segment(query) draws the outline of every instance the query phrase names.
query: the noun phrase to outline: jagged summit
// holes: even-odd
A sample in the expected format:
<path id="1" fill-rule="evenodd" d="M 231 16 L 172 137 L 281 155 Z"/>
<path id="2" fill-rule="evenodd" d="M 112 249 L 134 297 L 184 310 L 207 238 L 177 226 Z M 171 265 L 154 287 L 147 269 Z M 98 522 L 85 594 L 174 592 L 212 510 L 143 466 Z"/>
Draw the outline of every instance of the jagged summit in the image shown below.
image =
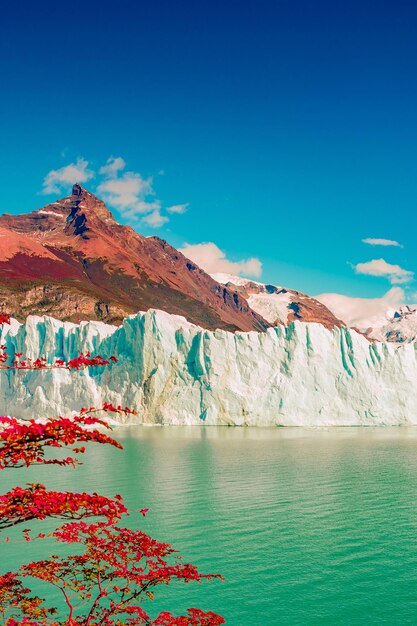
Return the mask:
<path id="1" fill-rule="evenodd" d="M 223 328 L 229 330 L 264 330 L 269 324 L 250 308 L 244 297 L 217 282 L 164 241 L 156 237 L 145 238 L 130 227 L 118 224 L 104 202 L 76 182 L 70 195 L 28 214 L 14 216 L 7 214 L 0 216 L 0 235 L 8 245 L 0 248 L 0 307 L 5 308 L 21 320 L 29 313 L 47 314 L 60 319 L 75 321 L 97 319 L 109 322 L 119 322 L 129 314 L 154 308 L 181 315 L 196 324 L 209 329 Z"/>
<path id="2" fill-rule="evenodd" d="M 72 194 L 69 198 L 62 201 L 64 204 L 68 200 L 70 211 L 66 219 L 66 232 L 88 238 L 88 231 L 91 231 L 91 220 L 93 220 L 93 227 L 96 219 L 101 220 L 108 224 L 117 225 L 116 220 L 103 201 L 77 183 L 73 185 Z"/>
<path id="3" fill-rule="evenodd" d="M 72 191 L 72 195 L 77 197 L 82 195 L 83 191 L 86 192 L 86 190 L 81 187 L 78 183 L 75 183 L 73 186 Z"/>
<path id="4" fill-rule="evenodd" d="M 69 199 L 71 206 L 79 208 L 85 211 L 93 211 L 102 217 L 106 218 L 110 217 L 115 221 L 112 214 L 103 201 L 96 196 L 91 192 L 77 183 L 73 185 L 71 196 L 57 202 L 64 202 Z"/>

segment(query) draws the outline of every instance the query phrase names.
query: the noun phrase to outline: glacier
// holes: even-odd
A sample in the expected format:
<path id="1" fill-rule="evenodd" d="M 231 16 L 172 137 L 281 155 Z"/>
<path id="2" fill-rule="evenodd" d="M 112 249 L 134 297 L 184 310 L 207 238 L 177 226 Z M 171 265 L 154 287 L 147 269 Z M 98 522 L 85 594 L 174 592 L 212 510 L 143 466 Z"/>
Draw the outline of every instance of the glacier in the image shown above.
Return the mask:
<path id="1" fill-rule="evenodd" d="M 13 320 L 11 326 L 3 325 L 0 339 L 10 354 L 21 352 L 34 359 L 42 355 L 52 361 L 56 358 L 70 359 L 85 351 L 104 356 L 116 355 L 118 362 L 108 367 L 71 372 L 55 369 L 44 371 L 0 371 L 0 414 L 26 418 L 39 418 L 73 414 L 83 406 L 99 406 L 105 401 L 133 408 L 138 414 L 120 421 L 131 423 L 176 425 L 283 426 L 336 426 L 417 424 L 417 343 L 409 343 L 400 345 L 369 341 L 356 331 L 344 327 L 328 330 L 318 323 L 293 322 L 287 327 L 279 325 L 263 333 L 247 332 L 208 331 L 190 323 L 184 318 L 156 310 L 127 317 L 119 328 L 98 322 L 83 322 L 78 325 L 46 317 L 30 316 L 23 325 Z"/>

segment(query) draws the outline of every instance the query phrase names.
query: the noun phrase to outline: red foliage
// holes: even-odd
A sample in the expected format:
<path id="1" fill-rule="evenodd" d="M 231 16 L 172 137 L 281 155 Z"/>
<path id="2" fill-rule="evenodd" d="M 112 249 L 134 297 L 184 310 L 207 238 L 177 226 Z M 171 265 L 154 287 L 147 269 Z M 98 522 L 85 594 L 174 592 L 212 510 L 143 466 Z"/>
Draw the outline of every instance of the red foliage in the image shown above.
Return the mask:
<path id="1" fill-rule="evenodd" d="M 71 456 L 60 459 L 45 459 L 45 447 L 59 448 L 77 443 L 90 441 L 122 448 L 121 444 L 97 429 L 88 430 L 83 426 L 98 425 L 107 426 L 106 422 L 84 414 L 75 418 L 73 422 L 66 418 L 59 418 L 40 424 L 34 421 L 22 422 L 14 418 L 2 417 L 0 421 L 7 426 L 0 433 L 0 469 L 27 466 L 34 464 L 76 465 L 77 459 Z M 58 519 L 80 519 L 93 516 L 105 516 L 110 523 L 128 511 L 118 495 L 113 499 L 95 494 L 49 491 L 41 484 L 29 484 L 26 488 L 17 487 L 0 496 L 0 530 L 36 519 L 44 519 L 48 517 Z M 72 452 L 83 454 L 85 447 L 72 447 Z"/>
<path id="2" fill-rule="evenodd" d="M 137 415 L 136 411 L 133 410 L 127 407 L 122 407 L 120 404 L 116 407 L 112 404 L 108 402 L 104 402 L 103 407 L 99 408 L 92 407 L 88 408 L 82 408 L 80 411 L 80 415 L 90 414 L 100 412 L 112 412 L 121 414 L 132 415 Z M 102 422 L 102 425 L 108 425 L 104 422 Z"/>
<path id="3" fill-rule="evenodd" d="M 109 428 L 108 424 L 104 421 L 87 415 L 87 409 L 83 409 L 81 414 L 70 419 L 62 417 L 54 419 L 49 419 L 44 423 L 40 423 L 33 420 L 19 420 L 5 416 L 0 416 L 0 425 L 3 425 L 3 429 L 0 433 L 0 469 L 15 467 L 28 466 L 34 464 L 45 464 L 74 465 L 78 462 L 76 458 L 70 456 L 60 459 L 45 459 L 45 448 L 60 448 L 72 446 L 76 443 L 92 442 L 112 445 L 118 448 L 122 448 L 121 444 L 103 432 L 96 429 L 86 429 L 85 427 L 96 425 Z M 85 447 L 70 447 L 72 453 L 85 453 Z M 90 413 L 97 409 L 89 409 Z"/>
<path id="4" fill-rule="evenodd" d="M 224 618 L 219 615 L 212 612 L 204 612 L 199 609 L 193 608 L 189 608 L 187 611 L 187 616 L 175 616 L 169 612 L 162 612 L 151 624 L 151 626 L 219 626 L 225 623 Z"/>
<path id="5" fill-rule="evenodd" d="M 120 443 L 97 429 L 87 429 L 86 427 L 97 425 L 109 428 L 108 424 L 104 421 L 88 415 L 86 408 L 82 414 L 71 419 L 61 417 L 48 420 L 44 423 L 39 423 L 33 420 L 22 421 L 7 417 L 0 417 L 0 422 L 4 427 L 0 434 L 0 469 L 11 468 L 41 464 L 74 465 L 79 461 L 71 455 L 60 459 L 44 457 L 47 448 L 55 449 L 71 446 L 75 443 L 93 442 L 112 445 L 118 448 L 122 448 Z M 105 516 L 110 522 L 127 512 L 119 497 L 112 499 L 94 494 L 47 491 L 45 485 L 30 485 L 26 488 L 17 487 L 0 497 L 0 530 L 34 519 L 44 519 L 48 517 L 63 519 L 80 519 L 93 516 Z M 85 452 L 85 446 L 70 447 L 72 452 L 79 454 Z"/>
<path id="6" fill-rule="evenodd" d="M 46 518 L 65 519 L 81 519 L 94 516 L 104 516 L 111 522 L 128 512 L 119 495 L 113 499 L 95 494 L 64 492 L 46 490 L 45 485 L 35 483 L 29 484 L 26 488 L 20 487 L 15 487 L 8 492 L 0 496 L 0 530 L 37 519 L 41 520 Z"/>
<path id="7" fill-rule="evenodd" d="M 112 362 L 117 362 L 117 358 L 111 355 L 108 360 L 99 355 L 92 356 L 89 351 L 85 354 L 81 353 L 76 357 L 67 361 L 63 359 L 57 359 L 52 363 L 48 363 L 44 357 L 39 357 L 34 360 L 23 355 L 23 353 L 14 353 L 13 358 L 7 353 L 7 349 L 5 345 L 0 345 L 0 369 L 17 370 L 31 370 L 64 368 L 70 370 L 77 370 L 88 367 L 102 367 L 108 365 Z M 0 313 L 0 324 L 10 324 L 11 320 L 10 315 Z"/>
<path id="8" fill-rule="evenodd" d="M 65 524 L 51 535 L 59 542 L 84 545 L 84 553 L 62 558 L 57 556 L 21 567 L 22 576 L 30 576 L 49 583 L 61 590 L 69 611 L 69 624 L 105 624 L 109 625 L 126 624 L 153 624 L 163 626 L 211 626 L 223 624 L 224 619 L 213 613 L 206 613 L 197 609 L 189 609 L 187 616 L 176 617 L 164 611 L 153 622 L 150 616 L 139 604 L 154 597 L 153 588 L 161 584 L 168 584 L 174 579 L 186 582 L 222 577 L 218 575 L 202 575 L 192 564 L 184 564 L 178 557 L 171 563 L 168 559 L 175 553 L 169 544 L 159 542 L 142 532 L 103 523 L 91 524 L 81 522 Z M 87 607 L 82 609 L 83 613 L 78 615 L 73 600 L 82 600 Z"/>
<path id="9" fill-rule="evenodd" d="M 38 619 L 45 620 L 49 615 L 53 615 L 56 611 L 55 609 L 48 609 L 43 606 L 43 600 L 36 596 L 30 596 L 30 589 L 23 586 L 22 582 L 16 574 L 9 572 L 4 575 L 0 575 L 0 612 L 3 622 L 6 626 L 16 626 L 19 624 L 33 625 L 41 623 Z"/>
<path id="10" fill-rule="evenodd" d="M 81 353 L 76 357 L 68 361 L 61 359 L 57 359 L 52 363 L 48 363 L 46 357 L 39 357 L 34 360 L 25 356 L 21 353 L 14 353 L 13 359 L 7 352 L 7 347 L 4 345 L 0 345 L 0 369 L 15 370 L 30 370 L 53 369 L 58 369 L 77 370 L 88 367 L 103 367 L 110 364 L 110 362 L 117 362 L 117 358 L 113 356 L 108 359 L 106 359 L 99 355 L 93 356 L 88 353 L 85 354 Z"/>

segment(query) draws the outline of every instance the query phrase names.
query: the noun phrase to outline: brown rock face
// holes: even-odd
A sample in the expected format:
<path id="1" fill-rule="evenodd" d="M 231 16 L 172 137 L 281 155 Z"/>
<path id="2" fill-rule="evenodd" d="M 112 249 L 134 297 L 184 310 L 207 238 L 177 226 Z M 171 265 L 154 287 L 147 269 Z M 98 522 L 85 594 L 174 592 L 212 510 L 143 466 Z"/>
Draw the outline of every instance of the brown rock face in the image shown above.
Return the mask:
<path id="1" fill-rule="evenodd" d="M 300 296 L 300 292 L 291 292 L 292 300 L 288 307 L 289 313 L 287 322 L 289 323 L 295 320 L 300 320 L 304 322 L 316 322 L 321 324 L 330 330 L 335 327 L 345 326 L 344 322 L 335 317 L 327 307 L 315 299 L 305 295 Z"/>
<path id="2" fill-rule="evenodd" d="M 109 323 L 119 323 L 126 315 L 153 308 L 185 316 L 189 321 L 209 329 L 220 328 L 233 331 L 265 330 L 269 324 L 249 307 L 245 299 L 233 289 L 220 284 L 167 243 L 157 237 L 143 237 L 131 228 L 117 223 L 103 202 L 78 185 L 74 185 L 72 195 L 29 214 L 14 216 L 6 214 L 0 216 L 0 308 L 10 312 L 20 320 L 31 314 L 47 314 L 59 319 L 77 322 L 88 319 L 102 320 Z"/>

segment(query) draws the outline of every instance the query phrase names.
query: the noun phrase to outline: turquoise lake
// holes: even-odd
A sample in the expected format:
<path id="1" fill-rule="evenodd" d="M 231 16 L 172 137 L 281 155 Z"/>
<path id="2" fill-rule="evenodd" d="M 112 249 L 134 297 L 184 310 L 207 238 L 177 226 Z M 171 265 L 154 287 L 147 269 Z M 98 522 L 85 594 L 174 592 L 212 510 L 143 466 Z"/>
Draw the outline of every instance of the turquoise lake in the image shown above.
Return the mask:
<path id="1" fill-rule="evenodd" d="M 223 573 L 225 581 L 157 588 L 153 609 L 183 610 L 190 605 L 221 613 L 232 626 L 304 625 L 417 624 L 417 428 L 374 429 L 258 429 L 199 427 L 133 427 L 116 429 L 114 433 L 124 445 L 124 452 L 104 446 L 92 446 L 86 454 L 84 464 L 75 470 L 41 467 L 4 473 L 3 487 L 36 479 L 52 488 L 96 490 L 109 496 L 121 492 L 130 508 L 150 507 L 150 512 L 145 519 L 137 513 L 128 518 L 128 525 L 139 527 L 178 549 L 185 559 L 198 565 L 201 571 Z M 40 542 L 1 545 L 3 571 L 31 558 L 44 557 L 45 545 Z"/>

